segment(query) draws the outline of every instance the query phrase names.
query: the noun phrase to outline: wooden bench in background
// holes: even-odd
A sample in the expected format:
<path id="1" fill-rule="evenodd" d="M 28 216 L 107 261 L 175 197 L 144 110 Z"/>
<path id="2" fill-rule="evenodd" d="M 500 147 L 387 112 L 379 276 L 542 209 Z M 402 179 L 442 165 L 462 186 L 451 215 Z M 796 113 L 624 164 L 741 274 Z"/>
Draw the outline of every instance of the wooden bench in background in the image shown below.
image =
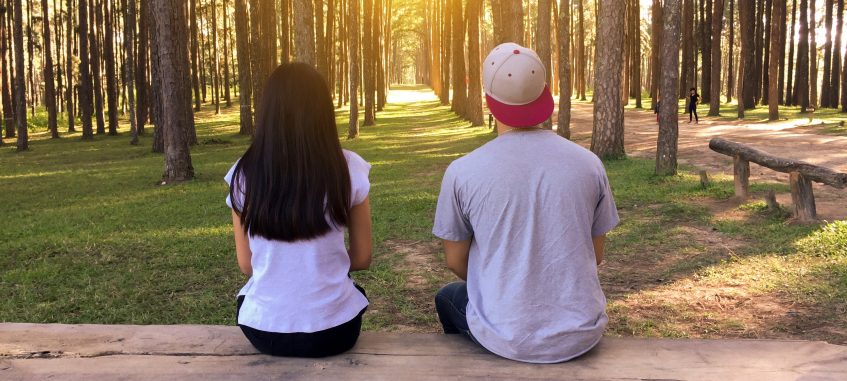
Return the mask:
<path id="1" fill-rule="evenodd" d="M 735 195 L 741 198 L 748 197 L 750 169 L 749 163 L 753 162 L 767 168 L 780 172 L 789 173 L 791 194 L 794 205 L 794 215 L 800 222 L 810 222 L 816 220 L 816 206 L 811 182 L 813 181 L 831 186 L 840 189 L 847 187 L 847 173 L 840 173 L 827 168 L 801 161 L 778 157 L 742 144 L 719 138 L 713 138 L 709 144 L 710 149 L 719 153 L 733 157 L 734 161 L 734 173 Z"/>
<path id="2" fill-rule="evenodd" d="M 818 342 L 782 340 L 697 340 L 634 338 L 604 338 L 596 348 L 583 357 L 566 363 L 543 365 L 521 363 L 496 357 L 457 335 L 386 333 L 363 333 L 356 347 L 342 355 L 322 359 L 278 358 L 258 354 L 245 339 L 237 327 L 186 325 L 163 326 L 87 325 L 0 323 L 0 380 L 248 380 L 263 379 L 297 380 L 304 379 L 359 380 L 475 379 L 660 380 L 769 380 L 847 380 L 847 347 Z"/>

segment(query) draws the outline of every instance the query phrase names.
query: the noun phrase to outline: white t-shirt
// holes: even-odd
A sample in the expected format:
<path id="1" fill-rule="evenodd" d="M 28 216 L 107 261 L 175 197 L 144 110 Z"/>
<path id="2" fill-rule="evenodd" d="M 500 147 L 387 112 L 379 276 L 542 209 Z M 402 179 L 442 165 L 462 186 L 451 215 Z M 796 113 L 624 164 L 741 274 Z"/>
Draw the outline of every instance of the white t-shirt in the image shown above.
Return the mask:
<path id="1" fill-rule="evenodd" d="M 238 294 L 246 296 L 239 312 L 238 323 L 261 331 L 284 333 L 302 332 L 311 333 L 338 326 L 356 317 L 368 304 L 368 300 L 354 286 L 353 281 L 349 278 L 350 262 L 344 239 L 344 227 L 333 228 L 322 236 L 309 240 L 286 242 L 248 235 L 253 275 Z M 370 187 L 368 176 L 371 165 L 353 152 L 344 150 L 344 155 L 347 161 L 351 180 L 351 205 L 361 204 L 368 195 Z M 242 205 L 244 195 L 237 190 L 234 194 L 236 205 Z M 224 179 L 230 186 L 235 168 L 234 164 Z M 232 200 L 227 195 L 226 203 L 232 208 Z"/>

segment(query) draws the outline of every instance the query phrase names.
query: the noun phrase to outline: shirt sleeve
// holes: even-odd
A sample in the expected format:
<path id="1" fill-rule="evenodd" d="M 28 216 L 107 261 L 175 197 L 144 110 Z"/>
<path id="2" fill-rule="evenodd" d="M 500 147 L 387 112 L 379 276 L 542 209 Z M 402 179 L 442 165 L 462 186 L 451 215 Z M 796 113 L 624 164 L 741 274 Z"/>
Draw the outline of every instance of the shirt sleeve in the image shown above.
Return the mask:
<path id="1" fill-rule="evenodd" d="M 228 191 L 226 199 L 226 203 L 231 209 L 242 210 L 244 195 L 243 191 L 244 185 L 244 181 L 243 177 L 240 177 L 238 186 L 231 192 Z M 238 161 L 230 168 L 224 179 L 231 189 L 233 187 L 232 183 L 235 171 Z M 233 200 L 231 195 L 235 194 L 235 204 L 237 207 L 236 209 L 233 205 Z"/>
<path id="2" fill-rule="evenodd" d="M 368 197 L 370 188 L 369 173 L 372 165 L 358 155 L 350 151 L 345 151 L 345 158 L 347 159 L 350 176 L 351 186 L 351 206 L 360 205 Z"/>
<path id="3" fill-rule="evenodd" d="M 433 229 L 433 234 L 442 239 L 452 241 L 463 241 L 468 240 L 473 236 L 473 231 L 466 213 L 462 209 L 462 202 L 458 185 L 457 186 L 455 175 L 448 169 L 444 176 L 437 204 Z"/>
<path id="4" fill-rule="evenodd" d="M 619 222 L 619 217 L 614 199 L 612 194 L 607 176 L 603 170 L 600 180 L 600 193 L 598 202 L 595 208 L 592 229 L 592 237 L 602 236 L 612 230 Z"/>

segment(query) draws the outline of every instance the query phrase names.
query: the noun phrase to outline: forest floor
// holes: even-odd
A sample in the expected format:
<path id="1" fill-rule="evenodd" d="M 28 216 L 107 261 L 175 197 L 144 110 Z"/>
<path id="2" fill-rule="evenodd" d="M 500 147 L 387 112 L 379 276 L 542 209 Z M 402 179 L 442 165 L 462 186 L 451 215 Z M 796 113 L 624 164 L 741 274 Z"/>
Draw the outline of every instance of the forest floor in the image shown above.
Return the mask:
<path id="1" fill-rule="evenodd" d="M 794 224 L 783 211 L 771 214 L 755 196 L 773 188 L 783 202 L 789 189 L 781 175 L 754 168 L 751 202 L 734 201 L 730 161 L 704 149 L 710 137 L 717 134 L 780 154 L 845 170 L 845 138 L 812 129 L 777 129 L 748 120 L 741 123 L 703 118 L 700 125 L 681 124 L 680 157 L 684 163 L 678 176 L 663 178 L 652 176 L 655 118 L 650 111 L 626 111 L 628 159 L 605 162 L 623 222 L 609 236 L 606 260 L 599 270 L 608 301 L 609 335 L 820 339 L 847 345 L 847 223 L 841 193 L 815 188 L 823 215 L 835 222 L 810 225 Z M 9 138 L 0 150 L 0 222 L 0 294 L 0 321 L 137 324 L 234 324 L 234 295 L 246 279 L 237 271 L 223 176 L 246 147 L 248 139 L 237 135 L 237 106 L 215 116 L 207 107 L 197 115 L 198 145 L 191 149 L 197 179 L 174 186 L 160 187 L 162 156 L 150 152 L 151 134 L 144 135 L 139 146 L 129 146 L 125 127 L 117 137 L 97 136 L 94 142 L 80 142 L 78 132 L 53 141 L 40 128 L 32 134 L 31 152 L 15 153 Z M 370 271 L 353 274 L 371 298 L 364 329 L 373 330 L 437 332 L 439 327 L 432 303 L 435 291 L 454 278 L 444 266 L 439 242 L 429 233 L 443 170 L 452 161 L 495 137 L 487 128 L 470 128 L 423 87 L 404 87 L 393 90 L 376 126 L 362 127 L 360 138 L 342 144 L 373 163 L 371 197 L 374 225 L 375 260 Z M 574 103 L 574 139 L 587 146 L 591 127 L 591 104 Z M 709 188 L 701 188 L 696 170 L 701 167 L 709 170 L 713 180 Z M 338 112 L 339 134 L 346 137 L 346 110 Z"/>

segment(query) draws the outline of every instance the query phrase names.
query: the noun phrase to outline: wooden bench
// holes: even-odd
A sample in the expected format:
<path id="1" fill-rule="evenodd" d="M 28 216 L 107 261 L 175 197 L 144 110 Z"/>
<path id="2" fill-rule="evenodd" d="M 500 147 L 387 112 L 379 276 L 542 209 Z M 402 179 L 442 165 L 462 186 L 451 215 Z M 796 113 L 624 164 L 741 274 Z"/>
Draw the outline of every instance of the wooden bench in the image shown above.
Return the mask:
<path id="1" fill-rule="evenodd" d="M 596 348 L 583 357 L 566 363 L 543 365 L 522 363 L 499 358 L 456 335 L 381 333 L 364 332 L 356 347 L 342 355 L 322 359 L 276 358 L 256 353 L 237 327 L 185 325 L 165 326 L 83 325 L 0 323 L 0 380 L 226 380 L 268 379 L 397 380 L 438 379 L 566 379 L 593 380 L 769 380 L 847 380 L 847 347 L 818 342 L 782 340 L 691 340 L 636 338 L 604 338 Z"/>
<path id="2" fill-rule="evenodd" d="M 777 157 L 745 145 L 720 138 L 713 138 L 709 144 L 710 149 L 719 153 L 734 157 L 734 172 L 735 195 L 741 198 L 748 197 L 750 169 L 749 163 L 753 162 L 767 168 L 784 173 L 789 173 L 789 179 L 795 218 L 802 222 L 816 221 L 816 207 L 811 181 L 828 185 L 840 189 L 847 187 L 847 173 L 840 173 L 827 168 L 801 161 Z"/>

